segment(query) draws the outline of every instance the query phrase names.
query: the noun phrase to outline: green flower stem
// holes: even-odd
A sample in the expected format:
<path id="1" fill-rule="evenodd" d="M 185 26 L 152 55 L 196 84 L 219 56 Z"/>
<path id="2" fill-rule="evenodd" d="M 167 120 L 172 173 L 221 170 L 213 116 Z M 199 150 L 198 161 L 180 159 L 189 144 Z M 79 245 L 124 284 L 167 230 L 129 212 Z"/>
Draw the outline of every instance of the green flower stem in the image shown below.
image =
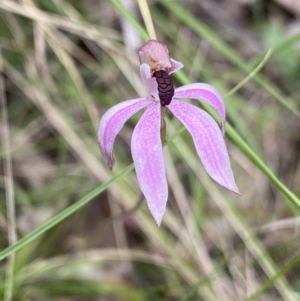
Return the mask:
<path id="1" fill-rule="evenodd" d="M 157 39 L 153 23 L 149 9 L 148 5 L 146 0 L 138 0 L 139 7 L 145 24 L 149 37 L 149 39 Z"/>
<path id="2" fill-rule="evenodd" d="M 163 145 L 165 145 L 167 143 L 166 126 L 165 116 L 166 112 L 166 108 L 161 106 L 161 140 Z"/>

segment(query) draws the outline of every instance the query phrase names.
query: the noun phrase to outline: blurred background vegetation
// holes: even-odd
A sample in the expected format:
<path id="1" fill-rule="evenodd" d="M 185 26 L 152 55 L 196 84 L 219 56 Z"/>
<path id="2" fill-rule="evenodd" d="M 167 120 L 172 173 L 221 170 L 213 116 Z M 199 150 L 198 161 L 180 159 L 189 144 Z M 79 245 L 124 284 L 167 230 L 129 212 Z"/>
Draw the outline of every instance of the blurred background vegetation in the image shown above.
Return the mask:
<path id="1" fill-rule="evenodd" d="M 157 227 L 148 210 L 144 200 L 139 207 L 140 191 L 131 162 L 130 141 L 133 128 L 141 114 L 135 115 L 124 127 L 117 139 L 114 153 L 116 164 L 112 173 L 106 167 L 97 144 L 96 129 L 100 118 L 109 107 L 124 100 L 147 95 L 140 78 L 137 50 L 145 41 L 140 35 L 143 24 L 136 0 L 109 1 L 99 0 L 0 0 L 1 129 L 0 206 L 0 249 L 2 255 L 0 263 L 0 300 L 110 301 L 133 300 L 229 300 L 300 300 L 299 209 L 290 203 L 230 137 L 226 139 L 237 184 L 243 195 L 238 196 L 222 189 L 207 176 L 197 156 L 189 134 L 183 131 L 164 147 L 170 195 L 166 213 L 161 228 Z M 225 97 L 228 121 L 252 149 L 290 190 L 300 197 L 300 109 L 299 104 L 300 80 L 300 2 L 284 0 L 221 0 L 149 1 L 149 6 L 159 41 L 168 45 L 172 57 L 185 65 L 183 72 L 191 82 L 207 82 L 217 87 Z M 273 53 L 261 70 L 235 93 L 227 94 L 253 71 L 272 46 Z M 167 125 L 169 136 L 182 127 L 170 114 Z M 14 219 L 17 239 L 26 238 L 18 249 L 7 251 L 7 246 L 14 243 Z M 174 80 L 177 86 L 183 83 L 179 77 Z"/>

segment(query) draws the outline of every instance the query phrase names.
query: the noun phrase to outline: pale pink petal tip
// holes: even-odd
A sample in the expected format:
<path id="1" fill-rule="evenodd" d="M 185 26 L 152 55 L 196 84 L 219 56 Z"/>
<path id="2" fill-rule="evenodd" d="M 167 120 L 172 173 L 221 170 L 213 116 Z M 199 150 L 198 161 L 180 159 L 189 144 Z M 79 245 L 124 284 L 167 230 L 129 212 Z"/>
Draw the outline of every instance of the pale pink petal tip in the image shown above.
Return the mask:
<path id="1" fill-rule="evenodd" d="M 107 164 L 108 168 L 113 169 L 114 161 L 112 153 L 115 139 L 127 120 L 138 111 L 150 103 L 151 100 L 148 98 L 138 98 L 136 99 L 128 100 L 118 104 L 109 109 L 102 117 L 99 123 L 97 133 L 99 145 L 104 158 Z"/>
<path id="2" fill-rule="evenodd" d="M 224 136 L 225 131 L 226 113 L 225 104 L 223 99 L 221 95 L 218 90 L 214 87 L 208 84 L 204 83 L 194 83 L 192 84 L 188 84 L 175 89 L 174 98 L 190 98 L 199 100 L 203 101 L 211 106 L 215 109 L 219 116 L 221 122 L 222 132 Z"/>
<path id="3" fill-rule="evenodd" d="M 218 183 L 229 190 L 238 194 L 240 193 L 236 185 L 230 163 L 229 157 L 223 136 L 215 120 L 206 112 L 193 105 L 173 99 L 171 103 L 168 107 L 171 111 L 184 125 L 190 133 L 192 137 L 198 154 L 207 173 Z"/>
<path id="4" fill-rule="evenodd" d="M 239 190 L 235 184 L 235 189 L 234 190 L 230 190 L 233 192 L 239 195 L 241 195 L 240 191 Z"/>
<path id="5" fill-rule="evenodd" d="M 169 74 L 171 74 L 178 71 L 184 67 L 184 65 L 182 63 L 175 60 L 171 58 L 171 65 L 172 65 L 170 69 L 169 70 Z"/>
<path id="6" fill-rule="evenodd" d="M 141 117 L 133 132 L 131 146 L 132 155 L 135 167 L 137 177 L 141 190 L 146 198 L 148 207 L 157 224 L 159 226 L 166 209 L 166 205 L 168 197 L 168 191 L 162 145 L 160 135 L 160 103 L 152 103 Z"/>

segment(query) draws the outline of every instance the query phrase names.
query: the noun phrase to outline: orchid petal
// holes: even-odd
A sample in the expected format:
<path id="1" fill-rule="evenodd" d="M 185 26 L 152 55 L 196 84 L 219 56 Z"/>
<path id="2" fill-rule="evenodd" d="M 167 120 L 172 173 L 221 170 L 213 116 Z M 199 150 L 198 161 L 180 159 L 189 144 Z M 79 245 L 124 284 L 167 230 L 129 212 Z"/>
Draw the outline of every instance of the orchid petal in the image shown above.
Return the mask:
<path id="1" fill-rule="evenodd" d="M 114 106 L 107 111 L 102 117 L 99 124 L 97 132 L 98 140 L 102 154 L 109 168 L 112 169 L 114 164 L 114 160 L 112 154 L 114 142 L 117 135 L 124 125 L 127 120 L 138 111 L 150 103 L 150 97 L 146 98 L 139 98 L 125 101 Z"/>
<path id="2" fill-rule="evenodd" d="M 168 197 L 168 189 L 163 154 L 162 144 L 160 134 L 160 107 L 159 103 L 155 103 L 150 105 L 139 121 L 135 128 L 132 136 L 131 149 L 137 177 L 141 189 L 147 201 L 148 207 L 157 224 L 160 225 L 161 221 L 166 209 L 166 205 Z"/>
<path id="3" fill-rule="evenodd" d="M 202 83 L 194 83 L 192 84 L 188 84 L 175 89 L 174 98 L 189 98 L 198 99 L 203 101 L 211 106 L 215 109 L 219 116 L 221 121 L 223 136 L 225 132 L 225 126 L 226 116 L 225 105 L 221 95 L 220 94 L 217 89 L 212 86 L 208 84 Z"/>
<path id="4" fill-rule="evenodd" d="M 230 164 L 230 162 L 226 146 L 220 130 L 214 119 L 206 112 L 193 105 L 173 99 L 171 103 L 168 107 L 171 111 L 184 125 L 188 130 L 192 136 L 196 149 L 205 169 L 212 178 L 221 185 L 234 192 L 239 194 L 239 190 L 236 186 Z"/>
<path id="5" fill-rule="evenodd" d="M 158 86 L 156 79 L 157 78 L 152 77 L 151 72 L 150 66 L 147 64 L 145 63 L 140 66 L 140 73 L 143 81 L 149 93 L 153 96 L 155 100 L 159 101 L 159 97 Z"/>
<path id="6" fill-rule="evenodd" d="M 169 74 L 171 74 L 178 71 L 185 66 L 182 63 L 175 60 L 171 58 L 171 68 L 169 70 Z"/>

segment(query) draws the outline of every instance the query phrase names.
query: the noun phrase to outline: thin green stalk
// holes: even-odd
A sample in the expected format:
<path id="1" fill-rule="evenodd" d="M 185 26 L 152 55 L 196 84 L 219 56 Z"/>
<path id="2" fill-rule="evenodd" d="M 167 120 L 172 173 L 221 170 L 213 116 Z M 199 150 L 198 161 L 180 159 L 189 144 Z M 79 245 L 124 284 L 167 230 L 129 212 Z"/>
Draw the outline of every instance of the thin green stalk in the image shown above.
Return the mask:
<path id="1" fill-rule="evenodd" d="M 140 24 L 123 5 L 119 0 L 111 0 L 111 1 L 113 4 L 121 13 L 134 27 L 143 39 L 145 41 L 149 40 L 148 39 L 148 35 L 143 26 L 140 25 Z"/>
<path id="2" fill-rule="evenodd" d="M 244 61 L 237 53 L 223 42 L 209 27 L 187 11 L 185 10 L 183 6 L 175 2 L 171 2 L 164 0 L 159 0 L 166 8 L 198 34 L 211 43 L 214 48 L 218 50 L 234 64 L 243 71 L 247 73 L 251 72 L 251 67 L 247 64 Z M 253 79 L 272 96 L 276 99 L 286 108 L 298 117 L 300 117 L 300 113 L 296 103 L 291 99 L 285 95 L 281 93 L 276 86 L 272 85 L 268 80 L 259 74 Z"/>
<path id="3" fill-rule="evenodd" d="M 266 290 L 271 286 L 273 285 L 276 280 L 284 275 L 286 275 L 288 272 L 290 270 L 298 265 L 300 260 L 300 253 L 298 253 L 286 264 L 279 270 L 278 270 L 276 274 L 271 277 L 263 284 L 259 287 L 259 289 L 246 299 L 243 301 L 251 301 L 258 300 L 258 297 Z"/>
<path id="4" fill-rule="evenodd" d="M 153 23 L 149 9 L 148 5 L 146 0 L 138 0 L 139 7 L 145 24 L 149 37 L 149 39 L 157 39 Z"/>
<path id="5" fill-rule="evenodd" d="M 6 195 L 7 217 L 8 237 L 9 245 L 13 245 L 17 240 L 16 228 L 15 211 L 14 188 L 13 181 L 12 160 L 11 156 L 10 139 L 10 135 L 7 112 L 7 102 L 6 102 L 4 82 L 2 74 L 3 68 L 2 53 L 0 48 L 0 106 L 2 113 L 2 119 L 1 126 L 3 134 L 2 136 L 4 168 L 5 191 Z M 9 257 L 7 262 L 6 269 L 6 276 L 4 297 L 4 301 L 11 301 L 13 296 L 14 271 L 15 255 L 13 252 Z"/>
<path id="6" fill-rule="evenodd" d="M 259 72 L 260 69 L 264 66 L 271 56 L 274 50 L 272 47 L 271 49 L 269 49 L 265 56 L 264 56 L 262 60 L 254 70 L 250 72 L 248 76 L 245 78 L 225 95 L 224 98 L 228 98 L 230 96 L 234 94 L 242 87 Z"/>
<path id="7" fill-rule="evenodd" d="M 120 178 L 124 176 L 132 170 L 133 170 L 133 164 L 130 164 L 118 174 L 105 183 L 100 186 L 92 191 L 84 197 L 72 205 L 56 215 L 48 221 L 38 227 L 30 233 L 17 241 L 17 242 L 0 252 L 0 260 L 2 260 L 18 250 L 36 238 L 62 221 L 85 205 L 102 192 L 106 190 L 109 186 L 115 182 Z"/>
<path id="8" fill-rule="evenodd" d="M 279 190 L 283 195 L 295 205 L 300 209 L 300 199 L 280 181 L 274 173 L 263 161 L 247 144 L 235 130 L 231 125 L 227 123 L 226 128 L 226 133 L 251 161 L 262 171 Z M 200 103 L 200 105 L 207 111 L 217 120 L 217 117 L 215 111 L 207 105 Z M 182 82 L 186 84 L 190 82 L 183 72 L 178 73 L 180 74 L 176 74 L 177 78 Z M 186 128 L 182 128 L 172 135 L 172 138 L 183 132 Z M 255 75 L 253 70 L 252 78 Z"/>
<path id="9" fill-rule="evenodd" d="M 161 125 L 160 129 L 161 133 L 161 140 L 163 145 L 165 145 L 167 141 L 166 128 L 166 123 L 165 119 L 166 109 L 165 107 L 161 106 Z"/>
<path id="10" fill-rule="evenodd" d="M 231 125 L 227 123 L 226 128 L 226 133 L 232 140 L 243 152 L 270 180 L 286 198 L 290 201 L 300 209 L 300 199 L 290 190 L 278 179 L 274 173 L 263 161 L 247 144 L 235 130 Z M 212 108 L 207 105 L 200 103 L 200 106 L 204 108 L 217 120 L 216 112 Z M 176 74 L 181 82 L 188 83 L 189 81 L 185 74 L 182 72 L 178 73 L 180 74 Z M 176 135 L 184 131 L 186 128 L 182 128 L 172 136 L 172 138 Z"/>

